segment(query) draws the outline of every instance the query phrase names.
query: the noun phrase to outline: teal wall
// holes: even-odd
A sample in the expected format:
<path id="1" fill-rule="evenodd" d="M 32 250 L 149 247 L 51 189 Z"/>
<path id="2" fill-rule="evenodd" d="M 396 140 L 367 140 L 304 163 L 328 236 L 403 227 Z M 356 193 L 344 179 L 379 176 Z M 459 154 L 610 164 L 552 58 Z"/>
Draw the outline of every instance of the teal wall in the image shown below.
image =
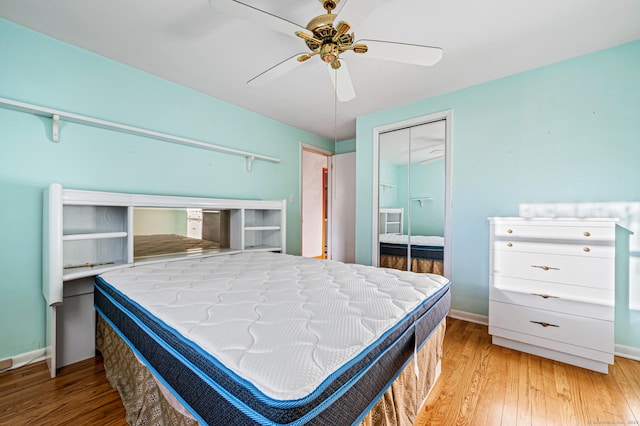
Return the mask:
<path id="1" fill-rule="evenodd" d="M 398 195 L 399 190 L 398 173 L 398 166 L 392 163 L 382 160 L 380 160 L 378 172 L 379 174 L 379 182 L 389 185 L 391 185 L 386 187 L 380 186 L 379 189 L 379 208 L 406 208 L 406 203 L 401 205 L 399 201 L 400 199 Z M 405 186 L 406 188 L 406 175 L 404 178 Z M 400 182 L 400 186 L 402 186 L 402 182 Z"/>
<path id="2" fill-rule="evenodd" d="M 517 216 L 519 203 L 556 202 L 640 201 L 640 40 L 627 44 L 388 110 L 357 118 L 356 262 L 371 263 L 372 171 L 372 135 L 375 127 L 446 110 L 452 110 L 452 309 L 487 315 L 489 285 L 488 216 Z M 615 324 L 628 329 L 624 336 L 617 335 L 616 342 L 640 348 L 640 318 L 632 316 L 629 324 Z"/>
<path id="3" fill-rule="evenodd" d="M 411 235 L 431 235 L 444 236 L 445 161 L 441 160 L 425 164 L 415 163 L 411 165 L 411 198 L 422 197 L 431 197 L 433 200 L 423 201 L 422 207 L 416 199 L 408 203 L 409 198 L 408 177 L 409 169 L 407 165 L 396 165 L 380 159 L 378 171 L 380 182 L 394 186 L 385 188 L 380 185 L 379 192 L 379 208 L 403 208 L 405 213 L 403 217 L 403 233 L 407 235 L 409 228 L 409 210 L 411 214 Z"/>
<path id="4" fill-rule="evenodd" d="M 335 153 L 337 154 L 341 154 L 345 153 L 354 152 L 356 151 L 356 139 L 348 139 L 350 140 L 338 141 L 336 144 L 335 149 Z"/>
<path id="5" fill-rule="evenodd" d="M 252 172 L 247 172 L 244 158 L 68 123 L 62 123 L 60 143 L 51 143 L 51 120 L 0 108 L 0 222 L 4 227 L 0 242 L 0 359 L 31 351 L 44 346 L 44 300 L 41 293 L 42 233 L 42 191 L 53 181 L 71 188 L 126 192 L 230 198 L 288 199 L 293 193 L 295 204 L 287 204 L 287 252 L 298 254 L 300 247 L 300 213 L 299 196 L 301 142 L 332 151 L 333 142 L 158 78 L 34 32 L 0 19 L 0 97 L 12 99 L 240 149 L 280 158 L 280 165 L 255 160 Z"/>
<path id="6" fill-rule="evenodd" d="M 445 192 L 445 164 L 444 159 L 426 164 L 413 163 L 410 168 L 411 178 L 411 195 L 408 194 L 408 180 L 409 166 L 398 166 L 398 190 L 398 200 L 413 200 L 403 203 L 406 213 L 410 207 L 411 235 L 444 236 Z M 404 228 L 406 234 L 408 229 L 409 214 L 404 214 Z M 432 200 L 423 200 L 422 205 L 414 198 L 431 196 Z"/>

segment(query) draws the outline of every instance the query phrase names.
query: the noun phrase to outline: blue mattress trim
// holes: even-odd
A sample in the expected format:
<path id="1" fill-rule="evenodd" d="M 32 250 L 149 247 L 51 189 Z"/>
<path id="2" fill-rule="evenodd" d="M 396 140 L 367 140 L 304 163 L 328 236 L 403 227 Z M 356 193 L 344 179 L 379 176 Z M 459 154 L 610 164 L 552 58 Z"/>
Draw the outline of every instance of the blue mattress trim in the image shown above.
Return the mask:
<path id="1" fill-rule="evenodd" d="M 137 304 L 116 290 L 100 277 L 96 278 L 96 307 L 110 324 L 164 381 L 169 389 L 177 389 L 181 399 L 201 418 L 203 423 L 245 424 L 249 421 L 258 424 L 325 424 L 340 419 L 340 424 L 349 424 L 359 417 L 375 398 L 387 388 L 413 354 L 416 337 L 421 346 L 447 312 L 450 304 L 449 284 L 445 285 L 408 315 L 404 320 L 366 349 L 357 357 L 327 379 L 310 395 L 302 399 L 286 401 L 275 400 L 263 394 L 250 383 L 234 374 L 226 374 L 229 370 L 192 342 L 186 341 L 174 330 L 168 327 Z M 368 397 L 365 401 L 353 401 L 354 397 L 348 395 L 364 391 Z M 345 407 L 336 402 L 346 394 L 349 401 Z M 369 378 L 364 374 L 367 370 L 376 370 Z M 179 368 L 168 359 L 180 360 Z"/>

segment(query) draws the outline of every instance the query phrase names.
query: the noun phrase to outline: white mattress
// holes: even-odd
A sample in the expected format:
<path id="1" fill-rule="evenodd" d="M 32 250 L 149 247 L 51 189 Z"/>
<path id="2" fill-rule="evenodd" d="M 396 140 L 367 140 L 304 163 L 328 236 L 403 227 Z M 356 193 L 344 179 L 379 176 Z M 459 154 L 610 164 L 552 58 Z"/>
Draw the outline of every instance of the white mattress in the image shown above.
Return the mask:
<path id="1" fill-rule="evenodd" d="M 444 237 L 438 236 L 433 236 L 411 235 L 411 245 L 434 246 L 444 246 Z M 409 240 L 409 236 L 401 234 L 380 234 L 379 241 L 384 243 L 403 244 L 407 244 Z"/>
<path id="2" fill-rule="evenodd" d="M 293 400 L 306 396 L 355 355 L 373 343 L 400 319 L 449 281 L 439 275 L 419 274 L 389 269 L 382 269 L 266 252 L 254 252 L 149 264 L 102 274 L 103 279 L 131 299 L 210 353 L 237 375 L 250 381 L 267 396 L 279 400 Z"/>

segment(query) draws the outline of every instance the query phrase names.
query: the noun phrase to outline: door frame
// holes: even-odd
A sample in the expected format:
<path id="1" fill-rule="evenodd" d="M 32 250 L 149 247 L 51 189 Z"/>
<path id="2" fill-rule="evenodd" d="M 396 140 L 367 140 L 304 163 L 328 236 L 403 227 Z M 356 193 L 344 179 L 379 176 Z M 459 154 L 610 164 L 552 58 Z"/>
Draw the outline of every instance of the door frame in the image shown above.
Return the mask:
<path id="1" fill-rule="evenodd" d="M 412 127 L 436 121 L 445 120 L 445 216 L 444 239 L 445 243 L 444 250 L 444 276 L 451 279 L 452 247 L 451 243 L 452 201 L 452 126 L 453 110 L 448 110 L 442 111 L 405 120 L 376 127 L 373 130 L 373 190 L 372 231 L 372 265 L 379 266 L 379 171 L 379 137 L 381 133 Z"/>

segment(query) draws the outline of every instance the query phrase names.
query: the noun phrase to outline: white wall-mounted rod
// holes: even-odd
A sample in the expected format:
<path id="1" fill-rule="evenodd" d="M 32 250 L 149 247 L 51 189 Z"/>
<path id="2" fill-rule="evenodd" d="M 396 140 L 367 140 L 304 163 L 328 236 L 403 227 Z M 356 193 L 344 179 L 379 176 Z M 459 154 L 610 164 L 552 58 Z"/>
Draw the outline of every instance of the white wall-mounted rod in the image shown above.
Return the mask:
<path id="1" fill-rule="evenodd" d="M 57 143 L 59 139 L 59 122 L 60 120 L 136 135 L 179 144 L 235 155 L 243 156 L 247 158 L 247 170 L 251 171 L 252 162 L 257 159 L 275 163 L 279 163 L 280 159 L 277 158 L 235 149 L 196 140 L 154 131 L 146 129 L 100 119 L 62 111 L 9 99 L 0 97 L 0 106 L 4 108 L 30 113 L 35 115 L 47 117 L 52 119 L 52 140 Z"/>

